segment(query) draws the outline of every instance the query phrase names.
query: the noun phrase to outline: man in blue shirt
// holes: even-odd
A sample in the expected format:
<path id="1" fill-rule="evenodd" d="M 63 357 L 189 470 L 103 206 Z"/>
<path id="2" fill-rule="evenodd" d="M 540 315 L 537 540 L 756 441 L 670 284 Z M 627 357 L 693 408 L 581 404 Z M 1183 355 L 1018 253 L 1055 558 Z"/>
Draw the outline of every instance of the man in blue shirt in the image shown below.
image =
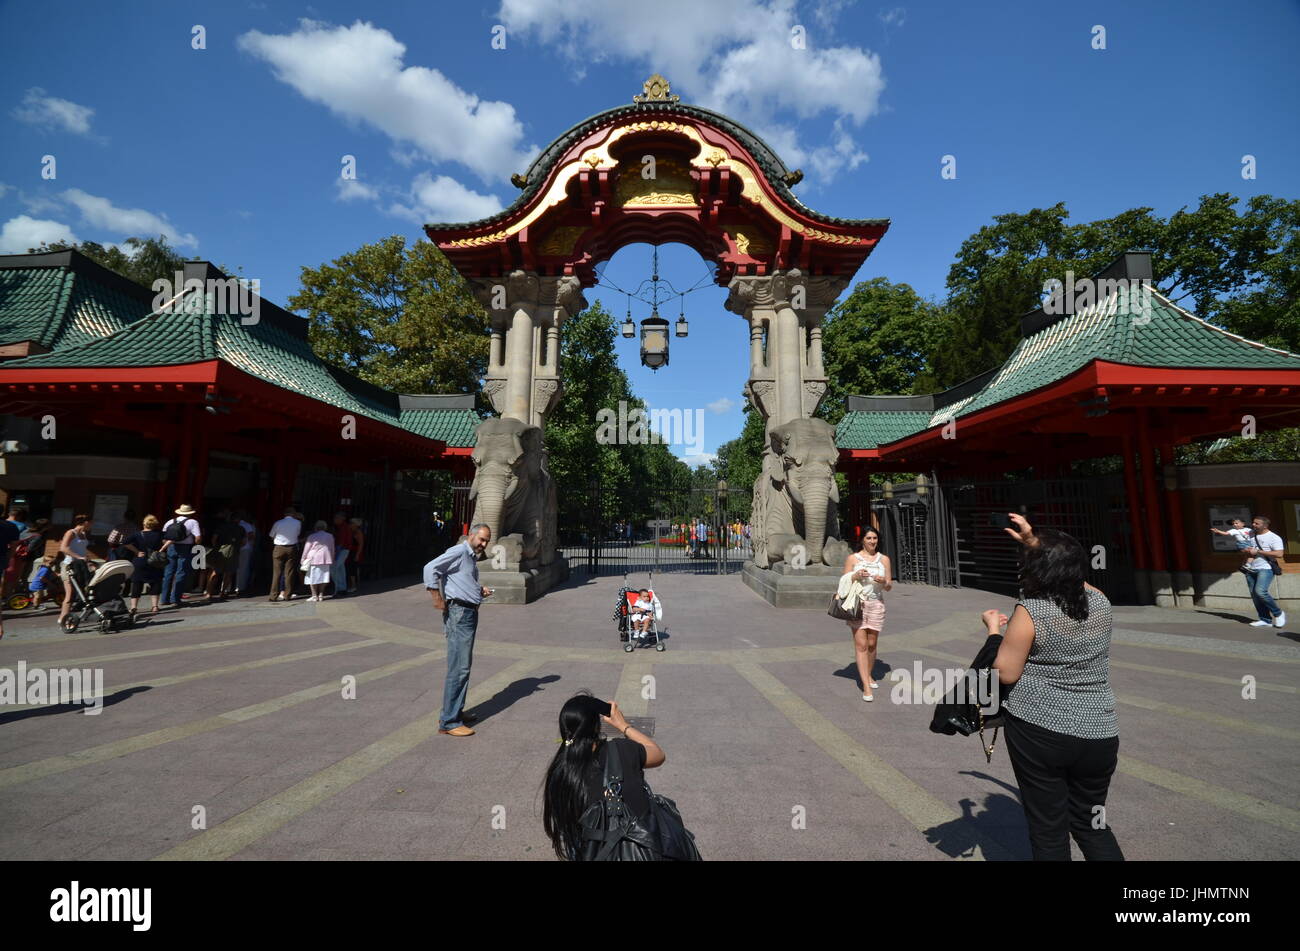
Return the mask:
<path id="1" fill-rule="evenodd" d="M 473 525 L 467 538 L 428 563 L 424 569 L 425 586 L 430 591 L 435 609 L 441 611 L 448 644 L 447 668 L 439 733 L 458 737 L 474 735 L 474 731 L 463 722 L 467 717 L 463 710 L 467 694 L 480 602 L 494 592 L 479 583 L 478 560 L 491 538 L 491 529 L 485 524 Z"/>

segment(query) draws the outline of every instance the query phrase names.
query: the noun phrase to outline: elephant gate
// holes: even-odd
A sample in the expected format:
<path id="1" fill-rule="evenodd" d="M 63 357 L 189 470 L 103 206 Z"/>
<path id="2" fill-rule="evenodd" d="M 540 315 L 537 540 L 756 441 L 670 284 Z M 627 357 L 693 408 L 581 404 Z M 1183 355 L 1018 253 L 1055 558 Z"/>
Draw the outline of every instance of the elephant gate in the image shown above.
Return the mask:
<path id="1" fill-rule="evenodd" d="M 685 243 L 715 266 L 715 281 L 730 291 L 725 308 L 744 319 L 751 367 L 744 393 L 765 420 L 768 441 L 761 475 L 753 487 L 751 529 L 752 561 L 745 569 L 746 581 L 776 605 L 823 603 L 828 579 L 836 579 L 847 550 L 839 535 L 833 472 L 838 459 L 832 426 L 812 416 L 827 389 L 821 344 L 821 319 L 887 230 L 889 221 L 840 219 L 813 212 L 790 192 L 803 173 L 789 170 L 770 147 L 746 128 L 717 112 L 681 103 L 657 74 L 629 104 L 609 109 L 568 130 L 544 150 L 526 171 L 511 178 L 521 193 L 508 209 L 472 223 L 426 225 L 427 235 L 470 283 L 491 318 L 490 360 L 483 389 L 500 417 L 481 423 L 474 452 L 473 521 L 488 523 L 494 535 L 489 583 L 507 603 L 531 600 L 568 573 L 568 560 L 559 547 L 556 488 L 548 471 L 544 436 L 547 417 L 563 394 L 558 349 L 565 321 L 587 306 L 582 292 L 598 283 L 596 268 L 627 244 Z"/>

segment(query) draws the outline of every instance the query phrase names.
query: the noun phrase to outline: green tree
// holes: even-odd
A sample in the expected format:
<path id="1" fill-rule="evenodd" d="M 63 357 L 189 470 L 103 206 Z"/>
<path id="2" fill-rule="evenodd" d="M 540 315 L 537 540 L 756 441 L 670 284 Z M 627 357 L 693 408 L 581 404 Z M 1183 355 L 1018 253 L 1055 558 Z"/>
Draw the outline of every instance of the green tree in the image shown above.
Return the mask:
<path id="1" fill-rule="evenodd" d="M 882 276 L 856 285 L 851 294 L 828 311 L 823 329 L 823 357 L 829 382 L 818 415 L 835 425 L 844 416 L 846 396 L 853 394 L 904 394 L 913 392 L 919 378 L 928 372 L 930 355 L 938 344 L 944 308 L 919 296 L 908 284 L 894 284 Z"/>
<path id="2" fill-rule="evenodd" d="M 312 348 L 322 359 L 389 390 L 406 393 L 478 392 L 487 368 L 489 329 L 487 313 L 474 297 L 467 283 L 435 245 L 421 239 L 408 248 L 404 237 L 394 235 L 315 268 L 302 267 L 302 289 L 288 300 L 291 308 L 307 314 Z"/>

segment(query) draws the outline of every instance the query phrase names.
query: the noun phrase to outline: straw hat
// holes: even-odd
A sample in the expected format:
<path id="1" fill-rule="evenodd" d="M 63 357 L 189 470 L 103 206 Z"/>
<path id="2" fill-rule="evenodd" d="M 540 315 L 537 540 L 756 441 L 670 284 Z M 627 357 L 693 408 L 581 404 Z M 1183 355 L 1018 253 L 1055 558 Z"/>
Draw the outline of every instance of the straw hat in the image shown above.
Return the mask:
<path id="1" fill-rule="evenodd" d="M 182 516 L 187 516 L 197 514 L 195 509 L 184 503 L 181 507 L 175 510 L 175 514 Z"/>

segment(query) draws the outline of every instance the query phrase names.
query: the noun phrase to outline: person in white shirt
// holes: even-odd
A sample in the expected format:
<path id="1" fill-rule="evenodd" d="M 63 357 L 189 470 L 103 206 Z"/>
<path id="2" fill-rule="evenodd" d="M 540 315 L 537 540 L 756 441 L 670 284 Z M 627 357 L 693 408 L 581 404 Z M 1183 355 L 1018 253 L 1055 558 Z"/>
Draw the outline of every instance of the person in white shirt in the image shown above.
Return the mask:
<path id="1" fill-rule="evenodd" d="M 202 538 L 199 522 L 193 517 L 199 513 L 187 504 L 182 504 L 175 512 L 175 517 L 165 523 L 162 529 L 164 539 L 173 543 L 167 547 L 168 562 L 165 568 L 160 602 L 161 606 L 179 606 L 189 588 L 191 576 L 191 557 L 193 546 L 201 542 Z"/>
<path id="2" fill-rule="evenodd" d="M 240 595 L 248 589 L 255 543 L 255 527 L 249 519 L 249 512 L 241 510 L 237 515 L 238 523 L 244 533 L 244 539 L 238 555 L 238 566 L 236 580 L 236 596 Z"/>
<path id="3" fill-rule="evenodd" d="M 1280 629 L 1285 626 L 1286 616 L 1269 592 L 1274 575 L 1280 572 L 1280 565 L 1276 559 L 1283 550 L 1282 538 L 1270 530 L 1270 520 L 1264 516 L 1255 516 L 1252 520 L 1254 535 L 1253 545 L 1244 550 L 1251 559 L 1247 564 L 1246 578 L 1250 594 L 1259 618 L 1251 626 L 1259 627 L 1274 626 Z"/>
<path id="4" fill-rule="evenodd" d="M 654 607 L 649 589 L 640 589 L 639 598 L 631 607 L 631 627 L 642 637 L 647 636 L 654 613 Z"/>
<path id="5" fill-rule="evenodd" d="M 269 601 L 279 601 L 290 600 L 294 598 L 295 571 L 297 567 L 297 548 L 302 522 L 295 516 L 296 510 L 290 505 L 284 511 L 284 517 L 274 523 L 268 534 L 272 541 L 272 576 Z"/>

